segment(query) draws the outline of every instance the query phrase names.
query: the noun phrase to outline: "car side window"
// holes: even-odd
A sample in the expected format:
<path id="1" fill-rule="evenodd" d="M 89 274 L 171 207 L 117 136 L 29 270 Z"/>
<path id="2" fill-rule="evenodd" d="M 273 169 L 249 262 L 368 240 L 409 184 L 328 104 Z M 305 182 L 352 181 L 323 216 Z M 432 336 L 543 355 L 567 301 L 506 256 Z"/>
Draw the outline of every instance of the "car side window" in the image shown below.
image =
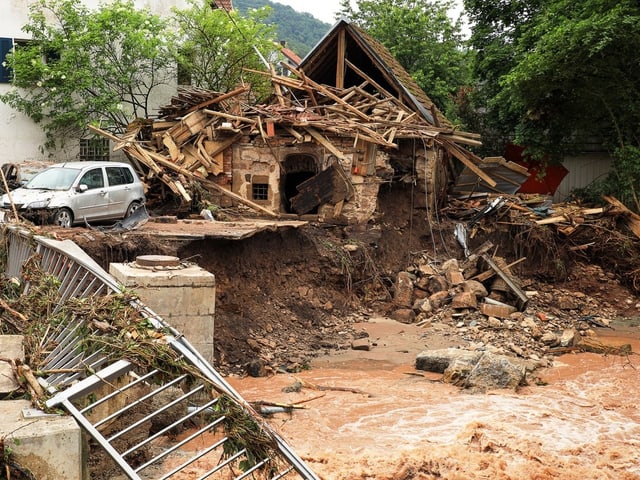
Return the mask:
<path id="1" fill-rule="evenodd" d="M 133 177 L 130 170 L 126 168 L 122 167 L 106 167 L 108 181 L 110 186 L 120 185 L 133 183 Z"/>
<path id="2" fill-rule="evenodd" d="M 96 168 L 86 172 L 82 177 L 79 184 L 83 184 L 87 185 L 88 189 L 103 188 L 104 186 L 104 180 L 102 170 L 101 168 Z"/>

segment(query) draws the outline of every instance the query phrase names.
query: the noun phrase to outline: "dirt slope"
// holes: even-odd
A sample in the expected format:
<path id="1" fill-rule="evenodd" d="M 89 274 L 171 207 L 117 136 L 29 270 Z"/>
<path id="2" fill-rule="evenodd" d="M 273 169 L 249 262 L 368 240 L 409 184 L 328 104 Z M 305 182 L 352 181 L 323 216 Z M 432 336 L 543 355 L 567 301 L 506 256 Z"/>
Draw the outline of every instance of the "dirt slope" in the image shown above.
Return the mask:
<path id="1" fill-rule="evenodd" d="M 203 240 L 188 242 L 160 241 L 157 236 L 140 231 L 123 235 L 112 235 L 78 229 L 54 234 L 72 238 L 107 269 L 109 262 L 132 261 L 141 254 L 166 254 L 194 262 L 216 275 L 217 289 L 215 330 L 216 344 L 216 366 L 224 372 L 264 375 L 277 369 L 295 371 L 305 368 L 312 358 L 328 351 L 350 348 L 351 340 L 361 334 L 351 329 L 351 324 L 373 313 L 387 314 L 395 308 L 392 299 L 397 274 L 420 256 L 438 263 L 451 258 L 463 258 L 463 252 L 453 235 L 455 220 L 436 217 L 429 223 L 427 209 L 417 207 L 419 194 L 410 187 L 395 186 L 381 191 L 378 215 L 366 226 L 346 227 L 311 224 L 304 228 L 265 232 L 243 241 Z M 610 262 L 617 271 L 607 270 L 607 256 L 601 253 L 591 258 L 582 251 L 569 255 L 560 238 L 513 237 L 513 232 L 492 218 L 480 225 L 471 247 L 490 239 L 495 245 L 494 251 L 512 262 L 525 254 L 529 258 L 514 270 L 526 288 L 541 293 L 532 302 L 532 315 L 538 310 L 570 320 L 577 315 L 636 316 L 638 311 L 634 293 L 620 282 L 626 278 L 620 273 L 634 269 L 632 256 L 620 254 Z M 576 298 L 577 291 L 584 301 L 567 309 L 566 298 Z M 612 239 L 612 229 L 608 236 L 590 238 L 597 243 Z M 168 224 L 167 229 L 188 227 Z M 562 275 L 556 268 L 562 262 Z"/>

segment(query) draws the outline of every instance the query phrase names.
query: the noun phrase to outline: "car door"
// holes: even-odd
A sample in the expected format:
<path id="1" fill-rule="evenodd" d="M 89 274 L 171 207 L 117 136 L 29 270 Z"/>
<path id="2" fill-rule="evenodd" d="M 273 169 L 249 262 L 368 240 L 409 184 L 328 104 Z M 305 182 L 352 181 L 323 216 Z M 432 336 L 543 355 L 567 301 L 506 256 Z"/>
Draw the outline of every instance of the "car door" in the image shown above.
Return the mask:
<path id="1" fill-rule="evenodd" d="M 131 202 L 137 198 L 136 192 L 132 189 L 134 181 L 134 176 L 130 169 L 120 166 L 107 166 L 106 171 L 108 183 L 109 197 L 109 210 L 110 218 L 123 218 Z"/>
<path id="2" fill-rule="evenodd" d="M 87 190 L 83 192 L 78 191 L 74 197 L 74 209 L 75 217 L 79 220 L 83 218 L 88 221 L 93 220 L 97 220 L 109 217 L 109 195 L 105 180 L 103 167 L 96 167 L 88 170 L 83 174 L 78 182 L 78 186 L 83 185 L 87 185 Z"/>

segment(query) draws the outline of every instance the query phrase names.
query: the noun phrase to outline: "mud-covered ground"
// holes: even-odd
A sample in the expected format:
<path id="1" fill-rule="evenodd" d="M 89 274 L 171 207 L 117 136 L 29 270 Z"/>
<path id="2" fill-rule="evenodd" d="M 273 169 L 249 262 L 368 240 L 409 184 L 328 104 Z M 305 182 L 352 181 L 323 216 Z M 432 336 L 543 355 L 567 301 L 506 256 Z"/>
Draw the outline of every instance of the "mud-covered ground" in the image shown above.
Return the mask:
<path id="1" fill-rule="evenodd" d="M 299 376 L 315 383 L 337 384 L 365 391 L 379 389 L 373 397 L 329 393 L 292 417 L 275 418 L 275 426 L 325 479 L 386 478 L 390 479 L 437 478 L 640 478 L 629 470 L 634 443 L 616 434 L 617 423 L 599 428 L 610 440 L 573 447 L 563 441 L 553 447 L 552 437 L 575 443 L 583 414 L 592 419 L 587 427 L 597 436 L 598 422 L 608 422 L 609 415 L 619 411 L 638 422 L 636 400 L 618 392 L 634 389 L 628 377 L 636 371 L 637 355 L 607 358 L 609 370 L 577 371 L 557 389 L 542 387 L 547 380 L 556 381 L 553 363 L 560 357 L 546 354 L 529 330 L 518 327 L 524 317 L 514 319 L 512 328 L 494 328 L 478 312 L 461 313 L 442 308 L 420 325 L 406 325 L 386 319 L 387 330 L 364 327 L 370 319 L 388 316 L 398 307 L 394 302 L 397 274 L 421 260 L 437 265 L 449 259 L 463 259 L 463 251 L 453 234 L 456 219 L 435 215 L 420 207 L 411 188 L 396 187 L 381 191 L 378 215 L 365 227 L 328 226 L 310 222 L 307 226 L 260 233 L 245 240 L 166 240 L 156 234 L 158 225 L 124 234 L 109 234 L 79 228 L 63 231 L 44 229 L 59 238 L 71 238 L 100 263 L 133 261 L 139 255 L 164 254 L 193 262 L 216 275 L 215 366 L 231 378 L 248 400 L 291 401 L 318 394 L 310 391 L 291 397 L 280 390 Z M 541 229 L 510 225 L 503 217 L 484 218 L 474 230 L 470 243 L 471 250 L 490 240 L 494 245 L 490 253 L 504 257 L 508 263 L 527 257 L 512 270 L 525 291 L 534 292 L 523 316 L 559 329 L 572 328 L 593 334 L 613 332 L 584 322 L 588 317 L 624 325 L 632 335 L 637 335 L 640 304 L 633 283 L 639 270 L 637 241 L 615 217 L 579 229 L 570 239 L 557 234 L 552 226 Z M 417 349 L 469 344 L 498 346 L 503 353 L 540 358 L 542 384 L 531 383 L 522 398 L 510 392 L 503 397 L 479 396 L 472 402 L 457 387 L 441 385 L 436 378 L 408 375 Z M 372 351 L 363 354 L 351 350 L 352 340 L 371 334 Z M 611 383 L 563 406 L 564 399 L 574 398 L 599 381 L 600 372 Z M 189 231 L 189 221 L 163 225 L 167 231 Z M 491 415 L 495 412 L 514 409 L 511 419 Z M 597 461 L 606 474 L 601 477 L 589 465 Z M 417 414 L 426 401 L 432 404 L 427 415 Z M 575 432 L 551 432 L 575 424 Z M 527 429 L 538 432 L 539 442 L 530 439 Z M 509 426 L 510 421 L 519 424 L 517 431 Z M 453 421 L 460 429 L 447 428 Z M 556 457 L 556 447 L 565 452 Z"/>
<path id="2" fill-rule="evenodd" d="M 264 375 L 278 370 L 297 371 L 305 368 L 314 357 L 336 350 L 347 349 L 360 333 L 351 328 L 351 324 L 375 314 L 389 314 L 395 310 L 394 291 L 397 274 L 420 259 L 436 265 L 452 258 L 463 259 L 463 250 L 453 235 L 455 220 L 432 214 L 429 222 L 427 209 L 411 206 L 419 204 L 412 189 L 395 186 L 381 192 L 378 213 L 368 226 L 352 227 L 322 225 L 310 222 L 307 226 L 260 233 L 243 240 L 165 240 L 145 228 L 127 234 L 108 234 L 82 229 L 53 233 L 61 238 L 71 238 L 107 269 L 109 262 L 134 261 L 138 255 L 159 254 L 170 255 L 196 263 L 216 276 L 215 354 L 217 368 L 226 373 Z M 513 228 L 496 218 L 487 218 L 478 224 L 470 241 L 471 250 L 489 240 L 495 245 L 490 253 L 502 256 L 509 262 L 525 259 L 512 269 L 523 289 L 535 292 L 525 313 L 536 319 L 539 312 L 557 321 L 557 328 L 575 327 L 583 331 L 590 325 L 577 325 L 579 318 L 593 317 L 611 320 L 620 317 L 632 318 L 638 316 L 640 301 L 635 294 L 632 281 L 639 270 L 637 240 L 609 219 L 604 230 L 599 226 L 586 227 L 568 239 L 553 233 L 553 226 L 532 233 L 521 227 Z M 434 322 L 456 334 L 470 335 L 468 329 L 459 330 L 460 316 L 446 312 L 434 312 Z M 516 346 L 523 331 L 517 329 L 494 331 L 495 337 L 512 337 Z M 168 231 L 189 231 L 189 222 L 161 226 Z M 590 242 L 593 254 L 584 249 L 571 251 L 576 239 L 582 243 Z M 483 329 L 481 315 L 477 315 L 464 321 Z M 538 353 L 534 345 L 529 345 L 529 353 Z M 509 343 L 509 338 L 501 338 L 501 344 Z"/>

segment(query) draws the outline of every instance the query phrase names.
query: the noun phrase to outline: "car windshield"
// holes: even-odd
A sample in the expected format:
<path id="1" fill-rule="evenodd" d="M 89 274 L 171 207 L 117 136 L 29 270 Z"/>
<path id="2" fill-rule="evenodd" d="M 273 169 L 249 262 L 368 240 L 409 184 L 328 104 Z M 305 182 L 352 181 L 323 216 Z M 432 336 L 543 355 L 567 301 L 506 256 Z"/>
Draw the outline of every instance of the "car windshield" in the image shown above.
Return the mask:
<path id="1" fill-rule="evenodd" d="M 31 189 L 64 190 L 68 190 L 72 185 L 74 181 L 77 177 L 80 171 L 79 169 L 75 169 L 58 167 L 52 167 L 41 172 L 29 180 L 24 188 Z"/>

